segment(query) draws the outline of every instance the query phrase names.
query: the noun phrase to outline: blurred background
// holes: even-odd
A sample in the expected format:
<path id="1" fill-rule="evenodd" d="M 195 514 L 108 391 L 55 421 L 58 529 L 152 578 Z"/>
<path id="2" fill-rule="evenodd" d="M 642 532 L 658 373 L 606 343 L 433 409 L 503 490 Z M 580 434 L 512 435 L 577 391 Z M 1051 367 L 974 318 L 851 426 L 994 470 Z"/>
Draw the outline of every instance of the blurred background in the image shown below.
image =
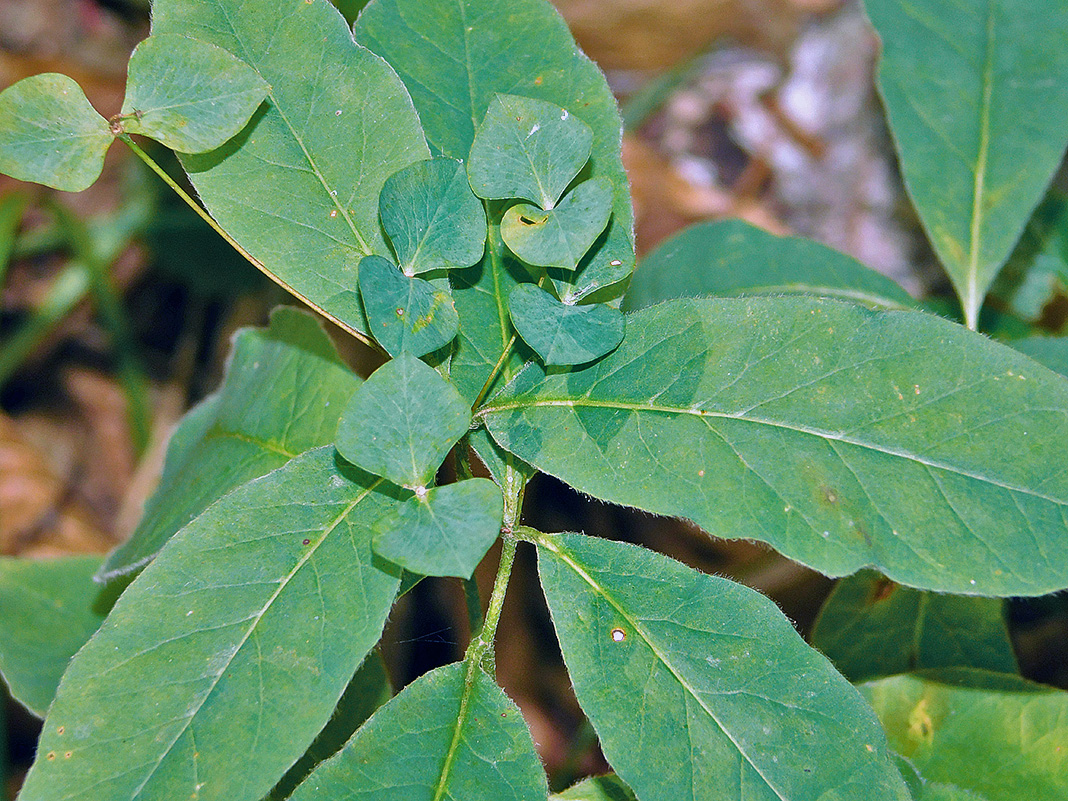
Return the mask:
<path id="1" fill-rule="evenodd" d="M 239 327 L 265 324 L 269 309 L 290 299 L 232 252 L 124 148 L 113 147 L 102 179 L 82 194 L 64 194 L 0 177 L 0 556 L 42 557 L 108 551 L 131 531 L 160 471 L 167 435 L 183 412 L 218 385 L 231 337 Z M 852 255 L 952 316 L 947 288 L 904 192 L 872 79 L 878 44 L 856 0 L 555 0 L 583 48 L 603 67 L 622 107 L 626 128 L 623 153 L 634 195 L 639 255 L 694 221 L 738 216 L 773 232 L 806 235 Z M 0 0 L 0 89 L 37 72 L 62 72 L 75 78 L 105 118 L 121 108 L 127 55 L 148 32 L 148 4 L 142 0 Z M 528 492 L 529 524 L 546 531 L 574 530 L 645 544 L 707 572 L 731 577 L 770 595 L 805 634 L 833 583 L 753 543 L 715 541 L 685 523 L 646 516 L 584 499 L 552 480 L 538 479 Z M 573 699 L 534 575 L 532 553 L 521 550 L 499 633 L 498 677 L 526 715 L 555 788 L 604 767 L 592 732 Z M 464 598 L 457 582 L 426 580 L 402 600 L 392 616 L 383 648 L 396 689 L 427 670 L 460 657 L 468 638 Z M 1007 615 L 1023 675 L 1068 689 L 1068 604 L 1062 596 L 1009 603 Z M 987 319 L 993 329 L 1038 321 L 1051 331 L 1063 328 L 1066 294 L 1046 270 L 1046 284 L 1013 287 L 1011 302 L 994 297 Z M 11 799 L 32 756 L 39 724 L 0 689 L 0 771 Z M 346 358 L 365 375 L 378 363 L 352 340 L 333 330 Z M 488 588 L 496 562 L 492 551 L 478 576 Z M 362 3 L 337 0 L 341 11 L 352 19 Z M 158 149 L 153 155 L 178 175 L 177 165 Z"/>

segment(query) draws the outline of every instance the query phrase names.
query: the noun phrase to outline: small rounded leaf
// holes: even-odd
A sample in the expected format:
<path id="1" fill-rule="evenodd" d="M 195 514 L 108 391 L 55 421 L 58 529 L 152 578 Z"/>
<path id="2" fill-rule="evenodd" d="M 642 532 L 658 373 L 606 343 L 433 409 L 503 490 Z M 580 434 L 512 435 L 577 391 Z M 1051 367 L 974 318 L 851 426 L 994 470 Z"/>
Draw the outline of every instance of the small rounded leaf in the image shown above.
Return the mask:
<path id="1" fill-rule="evenodd" d="M 127 89 L 121 119 L 124 131 L 150 137 L 175 150 L 186 153 L 200 153 L 218 148 L 242 129 L 270 91 L 270 87 L 255 70 L 222 48 L 206 42 L 174 34 L 156 34 L 142 41 L 133 52 L 129 61 Z"/>
<path id="2" fill-rule="evenodd" d="M 94 110 L 78 84 L 66 75 L 47 73 L 26 78 L 0 92 L 0 172 L 20 180 L 39 183 L 63 191 L 77 192 L 88 188 L 101 175 L 105 154 L 114 137 L 106 120 Z"/>
<path id="3" fill-rule="evenodd" d="M 602 304 L 572 305 L 561 303 L 544 290 L 532 284 L 521 284 L 510 293 L 508 302 L 510 317 L 518 333 L 529 346 L 534 349 L 547 365 L 574 365 L 589 362 L 611 352 L 622 340 L 625 328 L 625 317 L 620 311 Z"/>
<path id="4" fill-rule="evenodd" d="M 510 249 L 527 263 L 538 266 L 574 270 L 607 226 L 611 214 L 613 193 L 611 183 L 603 178 L 583 182 L 565 196 L 559 206 L 546 212 L 528 204 L 518 204 L 507 210 L 501 224 L 501 236 Z"/>
<path id="5" fill-rule="evenodd" d="M 471 185 L 476 195 L 489 199 L 520 198 L 536 203 L 544 210 L 550 210 L 590 157 L 593 135 L 590 127 L 565 109 L 551 103 L 513 95 L 497 94 L 490 103 L 484 119 L 474 137 L 469 158 L 468 169 Z"/>
<path id="6" fill-rule="evenodd" d="M 336 441 L 337 450 L 348 461 L 367 471 L 409 488 L 426 487 L 450 449 L 467 432 L 470 421 L 470 410 L 455 388 L 431 368 L 409 353 L 403 353 L 378 369 L 354 393 L 341 418 Z"/>
<path id="7" fill-rule="evenodd" d="M 384 257 L 372 255 L 361 260 L 359 280 L 364 307 L 370 330 L 377 341 L 393 356 L 405 351 L 417 356 L 422 356 L 443 347 L 457 335 L 459 322 L 447 281 L 443 279 L 429 281 L 414 277 L 407 277 Z"/>

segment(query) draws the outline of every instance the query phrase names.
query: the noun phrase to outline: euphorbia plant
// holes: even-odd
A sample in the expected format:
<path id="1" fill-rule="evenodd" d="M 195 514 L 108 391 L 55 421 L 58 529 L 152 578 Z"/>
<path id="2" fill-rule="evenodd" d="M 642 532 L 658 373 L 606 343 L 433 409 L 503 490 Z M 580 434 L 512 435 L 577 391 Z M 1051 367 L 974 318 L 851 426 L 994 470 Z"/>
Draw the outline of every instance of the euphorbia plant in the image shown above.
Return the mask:
<path id="1" fill-rule="evenodd" d="M 0 169 L 69 191 L 92 183 L 111 139 L 147 135 L 177 150 L 213 226 L 279 284 L 391 359 L 361 383 L 311 316 L 288 308 L 237 337 L 224 385 L 185 417 L 172 438 L 161 482 L 135 534 L 95 571 L 105 583 L 139 572 L 104 621 L 29 615 L 17 592 L 0 598 L 25 617 L 4 625 L 3 668 L 15 695 L 48 717 L 21 799 L 546 799 L 547 783 L 523 718 L 494 681 L 494 637 L 518 542 L 537 548 L 540 578 L 575 691 L 617 776 L 583 783 L 561 799 L 891 799 L 1063 797 L 1068 774 L 1064 695 L 1018 679 L 995 600 L 963 596 L 1038 595 L 1068 586 L 1068 385 L 1061 375 L 964 327 L 921 311 L 895 284 L 822 247 L 731 224 L 700 226 L 663 245 L 629 281 L 634 264 L 630 201 L 620 158 L 620 117 L 603 78 L 544 0 L 371 0 L 351 32 L 326 0 L 156 0 L 152 35 L 132 56 L 124 111 L 105 121 L 63 76 L 32 77 L 0 94 Z M 871 0 L 868 8 L 884 41 L 883 89 L 911 193 L 976 327 L 979 302 L 1043 192 L 1065 146 L 1068 66 L 1055 34 L 1068 29 L 1068 12 L 1056 3 L 965 3 L 980 16 L 956 23 L 942 3 Z M 636 546 L 523 525 L 524 486 L 540 470 L 598 499 L 691 519 L 715 537 L 758 539 L 832 577 L 874 566 L 840 585 L 817 627 L 817 639 L 853 682 L 928 668 L 855 687 L 759 593 Z M 375 647 L 396 596 L 427 574 L 465 581 L 497 538 L 503 547 L 491 598 L 462 661 L 424 674 L 390 700 Z M 75 599 L 90 595 L 85 562 L 37 566 L 7 561 L 4 581 Z M 344 692 L 351 737 L 335 755 L 324 732 Z M 26 666 L 49 655 L 57 673 L 84 638 L 56 688 Z M 46 623 L 73 634 L 62 645 L 30 632 Z M 945 633 L 964 631 L 980 645 L 948 650 Z M 947 116 L 935 86 L 963 99 Z M 995 753 L 1014 765 L 1005 772 L 975 757 Z M 855 642 L 887 655 L 873 668 Z M 1030 19 L 1027 41 L 1010 33 Z M 1027 91 L 1042 86 L 1042 110 Z"/>

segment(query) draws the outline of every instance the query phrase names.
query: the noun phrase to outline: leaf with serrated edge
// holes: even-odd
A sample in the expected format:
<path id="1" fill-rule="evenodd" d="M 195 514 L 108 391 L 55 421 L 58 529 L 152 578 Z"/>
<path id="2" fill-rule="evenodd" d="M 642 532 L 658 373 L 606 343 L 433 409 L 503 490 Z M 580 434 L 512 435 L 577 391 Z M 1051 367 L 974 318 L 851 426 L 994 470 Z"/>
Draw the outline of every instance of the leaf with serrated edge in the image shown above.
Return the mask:
<path id="1" fill-rule="evenodd" d="M 71 658 L 88 640 L 101 624 L 107 611 L 96 606 L 100 588 L 91 580 L 101 561 L 97 556 L 75 556 L 41 561 L 0 557 L 0 607 L 4 624 L 0 628 L 0 672 L 13 697 L 38 717 L 43 717 L 54 696 L 61 677 Z"/>
<path id="2" fill-rule="evenodd" d="M 478 263 L 484 254 L 487 231 L 485 210 L 470 188 L 463 163 L 455 159 L 438 158 L 412 164 L 387 179 L 380 197 L 380 214 L 383 227 L 393 247 L 402 271 L 409 276 L 429 271 L 467 267 Z"/>
<path id="3" fill-rule="evenodd" d="M 565 190 L 590 157 L 593 135 L 589 125 L 555 104 L 516 95 L 496 94 L 475 134 L 467 166 L 472 188 L 479 197 L 490 199 L 524 199 L 537 204 L 546 211 L 553 209 Z"/>
<path id="4" fill-rule="evenodd" d="M 532 284 L 520 284 L 509 295 L 509 308 L 510 318 L 518 333 L 530 347 L 534 349 L 547 365 L 569 365 L 584 364 L 600 357 L 614 349 L 624 337 L 625 317 L 618 310 L 603 304 L 569 305 L 557 300 L 544 290 Z"/>
<path id="5" fill-rule="evenodd" d="M 429 156 L 418 118 L 405 88 L 387 63 L 355 44 L 342 15 L 325 0 L 156 0 L 153 5 L 153 34 L 180 34 L 220 46 L 253 68 L 272 89 L 266 101 L 242 134 L 208 154 L 182 156 L 183 165 L 212 216 L 276 279 L 345 326 L 366 332 L 366 322 L 356 288 L 360 258 L 369 254 L 390 255 L 378 219 L 379 192 L 386 179 L 401 168 Z"/>
<path id="6" fill-rule="evenodd" d="M 594 179 L 580 184 L 565 196 L 557 207 L 545 212 L 527 204 L 518 204 L 508 209 L 501 222 L 501 235 L 508 247 L 527 263 L 538 266 L 574 270 L 607 225 L 611 212 L 612 193 L 610 184 L 605 179 Z"/>
<path id="7" fill-rule="evenodd" d="M 850 303 L 803 297 L 674 300 L 628 315 L 626 335 L 618 350 L 587 368 L 549 377 L 534 364 L 476 412 L 501 446 L 533 465 L 596 497 L 658 513 L 688 517 L 714 536 L 765 540 L 788 556 L 835 577 L 871 564 L 899 584 L 962 594 L 1037 595 L 1068 586 L 1068 460 L 1059 434 L 1068 428 L 1068 382 L 1028 358 L 947 321 L 917 312 L 875 311 Z"/>
<path id="8" fill-rule="evenodd" d="M 130 57 L 126 93 L 122 111 L 122 125 L 125 132 L 148 136 L 175 150 L 186 153 L 200 153 L 219 147 L 245 126 L 270 89 L 258 73 L 225 50 L 210 43 L 172 34 L 153 35 L 140 43 Z"/>
<path id="9" fill-rule="evenodd" d="M 594 131 L 588 177 L 606 177 L 613 185 L 613 213 L 608 229 L 561 293 L 573 302 L 626 278 L 634 267 L 633 216 L 628 184 L 620 156 L 622 126 L 613 96 L 601 72 L 576 46 L 566 24 L 550 4 L 539 0 L 512 0 L 504 16 L 497 0 L 375 0 L 364 9 L 355 25 L 356 40 L 389 61 L 410 90 L 431 147 L 436 153 L 466 160 L 476 131 L 496 93 L 507 93 L 544 101 L 567 110 Z M 498 359 L 494 356 L 485 368 L 486 376 Z M 507 294 L 498 299 L 503 309 Z"/>
<path id="10" fill-rule="evenodd" d="M 470 578 L 481 559 L 499 535 L 503 516 L 503 497 L 498 486 L 488 479 L 475 478 L 431 489 L 422 497 L 415 495 L 375 524 L 374 550 L 380 555 L 412 572 L 424 575 Z"/>
<path id="11" fill-rule="evenodd" d="M 414 489 L 427 486 L 450 449 L 469 430 L 470 410 L 455 388 L 431 368 L 410 354 L 403 353 L 375 371 L 352 396 L 339 423 L 336 446 L 344 458 L 365 470 L 385 477 L 396 484 Z"/>
<path id="12" fill-rule="evenodd" d="M 721 801 L 726 797 L 741 799 L 909 799 L 907 789 L 891 757 L 877 719 L 854 688 L 819 654 L 807 646 L 775 605 L 757 592 L 725 579 L 705 575 L 669 558 L 633 545 L 566 533 L 538 538 L 539 572 L 566 665 L 580 703 L 592 723 L 608 761 L 639 798 L 661 801 Z"/>
<path id="13" fill-rule="evenodd" d="M 1010 253 L 1059 164 L 1068 143 L 1068 49 L 1064 45 L 1064 31 L 1068 29 L 1068 6 L 1061 0 L 960 0 L 951 5 L 930 0 L 865 0 L 865 8 L 882 41 L 878 83 L 900 159 L 907 188 L 925 228 L 960 297 L 968 323 L 974 327 L 986 290 Z"/>
<path id="14" fill-rule="evenodd" d="M 70 663 L 46 720 L 35 763 L 20 794 L 21 801 L 129 801 L 146 798 L 198 798 L 204 801 L 256 801 L 263 797 L 322 729 L 355 670 L 379 637 L 399 584 L 400 569 L 393 571 L 372 553 L 370 524 L 399 502 L 382 491 L 390 485 L 337 462 L 332 446 L 311 451 L 225 497 L 183 529 L 125 592 L 100 630 Z"/>
<path id="15" fill-rule="evenodd" d="M 464 661 L 438 668 L 415 680 L 372 716 L 338 755 L 321 765 L 295 792 L 290 801 L 334 801 L 341 798 L 364 801 L 544 801 L 548 793 L 544 773 L 521 714 L 493 680 L 474 663 Z"/>
<path id="16" fill-rule="evenodd" d="M 279 307 L 273 311 L 268 329 L 243 329 L 236 333 L 223 382 L 218 391 L 186 415 L 172 434 L 159 486 L 147 503 L 144 514 L 132 536 L 109 555 L 101 569 L 101 578 L 129 572 L 147 563 L 174 533 L 219 498 L 241 484 L 272 471 L 303 452 L 333 442 L 341 412 L 360 381 L 340 359 L 329 337 L 313 315 L 291 307 Z"/>
<path id="17" fill-rule="evenodd" d="M 62 191 L 77 192 L 89 188 L 101 174 L 105 155 L 114 138 L 106 120 L 94 110 L 77 82 L 62 74 L 46 73 L 25 78 L 0 92 L 0 172 L 20 180 L 39 183 Z"/>
<path id="18" fill-rule="evenodd" d="M 840 580 L 820 611 L 810 638 L 812 645 L 826 655 L 845 676 L 854 682 L 919 669 L 964 666 L 1014 673 L 1017 667 L 1004 617 L 1003 602 L 999 599 L 966 597 L 920 591 L 897 585 L 873 571 L 866 570 Z"/>
<path id="19" fill-rule="evenodd" d="M 624 309 L 635 310 L 677 297 L 806 294 L 849 300 L 866 305 L 893 308 L 912 308 L 916 304 L 905 290 L 888 278 L 866 267 L 854 258 L 807 238 L 777 236 L 740 220 L 724 220 L 691 226 L 665 241 L 642 259 L 631 280 L 624 303 Z"/>
<path id="20" fill-rule="evenodd" d="M 455 338 L 460 325 L 448 284 L 445 280 L 428 281 L 421 278 L 406 276 L 385 258 L 373 255 L 365 257 L 361 263 L 361 292 L 369 326 L 369 331 L 388 353 L 395 356 L 405 351 L 415 356 L 422 356 L 441 348 Z"/>
<path id="21" fill-rule="evenodd" d="M 1068 794 L 1068 693 L 1012 676 L 971 669 L 945 669 L 895 676 L 859 686 L 861 692 L 873 706 L 887 732 L 891 746 L 911 762 L 927 782 L 947 783 L 975 793 L 986 801 L 1062 801 Z M 954 798 L 961 796 L 935 794 L 932 798 Z"/>

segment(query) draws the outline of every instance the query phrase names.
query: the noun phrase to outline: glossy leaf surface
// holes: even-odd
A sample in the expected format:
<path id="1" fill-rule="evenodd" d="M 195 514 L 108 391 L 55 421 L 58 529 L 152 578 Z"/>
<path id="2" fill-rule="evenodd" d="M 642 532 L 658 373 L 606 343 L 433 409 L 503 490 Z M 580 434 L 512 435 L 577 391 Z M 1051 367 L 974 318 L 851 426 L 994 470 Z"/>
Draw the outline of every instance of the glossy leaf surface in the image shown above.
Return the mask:
<path id="1" fill-rule="evenodd" d="M 542 801 L 547 797 L 546 779 L 521 713 L 487 674 L 463 662 L 442 667 L 420 677 L 372 716 L 339 755 L 320 766 L 292 796 L 292 801 L 334 801 L 341 798 L 363 801 Z"/>
<path id="2" fill-rule="evenodd" d="M 365 470 L 387 478 L 396 484 L 413 488 L 427 486 L 450 449 L 469 428 L 470 411 L 458 392 L 434 370 L 410 354 L 404 353 L 376 370 L 353 395 L 340 421 L 336 443 L 338 450 L 344 458 Z"/>
<path id="3" fill-rule="evenodd" d="M 418 119 L 405 88 L 387 64 L 355 44 L 343 18 L 326 0 L 215 0 L 158 0 L 153 5 L 153 34 L 180 34 L 217 45 L 251 66 L 272 89 L 265 104 L 242 134 L 214 152 L 183 157 L 183 163 L 200 196 L 216 220 L 277 279 L 345 325 L 366 332 L 366 324 L 356 287 L 359 261 L 366 254 L 390 255 L 378 218 L 379 193 L 386 179 L 399 169 L 428 156 Z"/>
<path id="4" fill-rule="evenodd" d="M 274 310 L 268 329 L 243 329 L 236 334 L 225 377 L 218 391 L 186 415 L 172 434 L 161 479 L 132 537 L 109 555 L 101 569 L 103 577 L 130 572 L 150 560 L 176 532 L 216 500 L 246 482 L 270 472 L 306 450 L 333 442 L 342 409 L 361 381 L 342 362 L 326 332 L 312 315 L 287 306 Z"/>
<path id="5" fill-rule="evenodd" d="M 468 172 L 472 188 L 479 197 L 490 199 L 521 199 L 530 201 L 547 211 L 553 209 L 565 190 L 590 157 L 593 135 L 590 126 L 564 108 L 540 100 L 508 94 L 496 94 L 490 101 L 485 115 L 475 134 L 468 162 Z"/>
<path id="6" fill-rule="evenodd" d="M 374 548 L 377 553 L 409 571 L 422 575 L 447 576 L 470 578 L 481 559 L 500 533 L 503 511 L 503 499 L 500 489 L 489 479 L 473 478 L 468 480 L 429 489 L 424 497 L 414 496 L 375 524 Z"/>
<path id="7" fill-rule="evenodd" d="M 183 36 L 163 34 L 149 37 L 137 46 L 130 58 L 122 124 L 126 132 L 148 136 L 175 150 L 186 153 L 200 153 L 219 147 L 244 127 L 271 89 L 257 72 L 220 47 Z"/>
<path id="8" fill-rule="evenodd" d="M 338 463 L 330 446 L 307 453 L 274 472 L 235 491 L 184 528 L 125 592 L 98 633 L 71 661 L 45 723 L 36 762 L 21 793 L 21 801 L 91 799 L 189 798 L 259 801 L 322 730 L 347 683 L 379 637 L 399 583 L 399 569 L 390 574 L 372 553 L 370 525 L 398 502 L 375 488 L 385 483 Z"/>
<path id="9" fill-rule="evenodd" d="M 401 76 L 411 93 L 432 150 L 442 155 L 467 160 L 476 131 L 497 92 L 541 100 L 567 110 L 593 130 L 592 153 L 587 177 L 606 177 L 613 185 L 613 212 L 607 233 L 587 257 L 576 276 L 569 278 L 563 294 L 573 301 L 624 279 L 634 269 L 633 216 L 628 186 L 620 155 L 622 127 L 614 98 L 601 72 L 576 46 L 568 28 L 551 5 L 540 0 L 513 0 L 504 16 L 496 0 L 376 0 L 363 11 L 355 27 L 357 41 L 385 58 Z M 505 308 L 506 294 L 498 297 L 500 308 Z M 485 368 L 485 375 L 497 360 L 495 355 Z"/>
<path id="10" fill-rule="evenodd" d="M 595 727 L 607 760 L 640 799 L 668 801 L 843 798 L 909 799 L 906 787 L 890 756 L 878 721 L 853 687 L 820 655 L 808 647 L 774 604 L 758 593 L 727 580 L 702 574 L 666 557 L 632 545 L 575 535 L 544 536 L 539 543 L 539 571 L 560 644 L 579 702 Z"/>
<path id="11" fill-rule="evenodd" d="M 581 183 L 565 196 L 557 207 L 545 212 L 528 204 L 518 204 L 509 208 L 502 219 L 501 228 L 502 238 L 511 250 L 529 264 L 573 271 L 606 227 L 611 213 L 612 193 L 611 185 L 605 179 L 595 179 Z"/>
<path id="12" fill-rule="evenodd" d="M 574 365 L 589 362 L 613 350 L 623 338 L 625 326 L 624 314 L 604 304 L 570 305 L 560 302 L 546 291 L 532 284 L 520 284 L 509 295 L 509 313 L 516 330 L 523 339 L 542 359 L 546 365 Z"/>
<path id="13" fill-rule="evenodd" d="M 878 713 L 894 749 L 910 760 L 926 781 L 950 784 L 974 793 L 986 801 L 1014 801 L 1025 798 L 1035 801 L 1052 801 L 1068 797 L 1068 693 L 1011 676 L 976 670 L 955 669 L 897 676 L 863 685 L 860 689 Z"/>
<path id="14" fill-rule="evenodd" d="M 0 171 L 19 180 L 39 183 L 63 191 L 77 192 L 88 188 L 101 174 L 105 154 L 114 139 L 108 123 L 91 105 L 77 82 L 62 74 L 46 73 L 25 78 L 0 92 Z"/>
<path id="15" fill-rule="evenodd" d="M 811 636 L 812 645 L 826 655 L 845 676 L 854 682 L 921 669 L 947 667 L 974 667 L 1015 674 L 1017 667 L 1004 617 L 1003 602 L 998 599 L 955 596 L 919 591 L 897 585 L 873 571 L 862 571 L 855 575 L 840 580 L 821 610 Z"/>
<path id="16" fill-rule="evenodd" d="M 417 277 L 407 277 L 387 259 L 372 255 L 364 258 L 360 265 L 361 275 L 361 290 L 369 331 L 388 353 L 395 356 L 407 352 L 418 357 L 435 351 L 449 343 L 457 334 L 459 322 L 447 281 L 440 280 L 431 282 Z"/>
<path id="17" fill-rule="evenodd" d="M 673 300 L 627 316 L 627 335 L 618 350 L 586 369 L 550 376 L 532 365 L 478 413 L 501 446 L 537 467 L 598 498 L 693 520 L 717 537 L 763 539 L 787 555 L 830 575 L 844 575 L 870 564 L 901 584 L 963 594 L 1037 595 L 1068 585 L 1068 467 L 1059 434 L 1068 424 L 1068 382 L 1029 359 L 945 320 L 916 312 L 873 311 L 854 304 L 801 297 Z"/>
<path id="18" fill-rule="evenodd" d="M 463 163 L 455 159 L 439 158 L 414 163 L 387 179 L 380 197 L 380 213 L 383 227 L 393 247 L 402 270 L 408 276 L 430 271 L 467 267 L 478 263 L 484 254 L 487 231 L 484 207 L 471 191 Z"/>
<path id="19" fill-rule="evenodd" d="M 0 557 L 0 664 L 0 672 L 12 696 L 38 717 L 43 717 L 54 696 L 61 677 L 70 660 L 97 630 L 107 611 L 107 605 L 97 606 L 100 587 L 93 582 L 92 576 L 100 564 L 100 558 L 93 556 L 75 556 L 52 560 L 41 561 Z"/>
<path id="20" fill-rule="evenodd" d="M 865 8 L 883 43 L 878 82 L 900 158 L 907 188 L 936 252 L 948 271 L 965 311 L 965 317 L 973 326 L 988 287 L 1010 253 L 1063 156 L 1068 139 L 1068 49 L 1064 48 L 1063 33 L 1068 27 L 1068 7 L 1060 0 L 962 0 L 951 5 L 933 0 L 866 0 Z"/>
<path id="21" fill-rule="evenodd" d="M 778 237 L 738 219 L 695 224 L 665 241 L 643 259 L 631 280 L 624 304 L 628 310 L 643 308 L 669 299 L 681 297 L 798 294 L 807 294 L 849 300 L 866 305 L 894 308 L 915 306 L 909 294 L 897 284 L 847 255 L 812 240 L 796 237 Z"/>

